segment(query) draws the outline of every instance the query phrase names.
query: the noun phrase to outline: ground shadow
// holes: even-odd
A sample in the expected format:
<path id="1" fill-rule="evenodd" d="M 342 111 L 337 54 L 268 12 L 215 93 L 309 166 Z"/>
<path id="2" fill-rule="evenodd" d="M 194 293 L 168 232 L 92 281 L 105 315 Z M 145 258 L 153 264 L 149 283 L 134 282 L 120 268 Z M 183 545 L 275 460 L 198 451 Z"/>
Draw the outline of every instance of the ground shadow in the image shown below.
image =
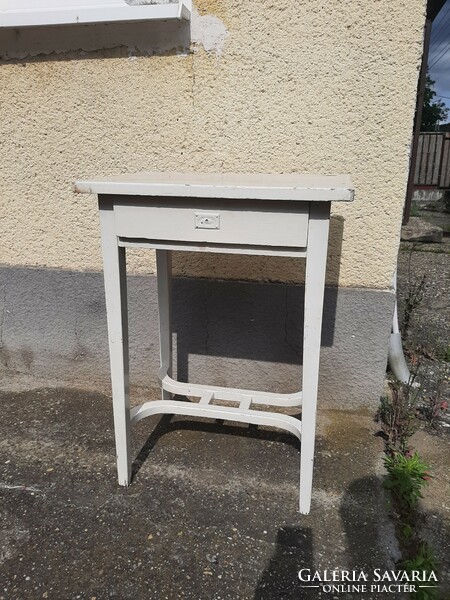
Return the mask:
<path id="1" fill-rule="evenodd" d="M 389 515 L 388 499 L 382 488 L 382 481 L 379 477 L 373 476 L 359 479 L 352 482 L 344 495 L 340 509 L 340 514 L 346 534 L 349 561 L 347 567 L 352 570 L 358 570 L 362 569 L 370 575 L 374 569 L 395 569 L 398 562 L 402 560 L 396 536 L 394 524 Z M 421 516 L 418 526 L 421 538 L 429 543 L 433 549 L 438 565 L 439 592 L 436 597 L 443 600 L 449 598 L 450 586 L 449 570 L 450 564 L 450 529 L 447 522 L 439 512 L 424 512 Z M 386 594 L 381 593 L 370 595 L 373 599 L 386 597 Z"/>
<path id="2" fill-rule="evenodd" d="M 194 355 L 233 358 L 285 364 L 301 365 L 303 361 L 303 333 L 304 285 L 200 279 L 193 286 L 191 278 L 175 278 L 173 288 L 173 326 L 177 342 L 177 380 L 189 382 L 189 358 Z M 344 221 L 343 217 L 332 217 L 330 225 L 330 239 L 327 269 L 327 286 L 325 290 L 321 346 L 333 347 L 336 316 L 339 271 L 342 247 Z M 239 256 L 225 255 L 220 258 L 227 263 L 240 260 Z M 282 269 L 283 259 L 269 258 L 279 261 Z M 269 257 L 258 257 L 263 261 Z"/>
<path id="3" fill-rule="evenodd" d="M 335 527 L 327 538 L 327 531 L 318 526 L 315 536 L 317 546 L 323 548 L 333 543 L 332 539 L 339 539 L 341 545 L 340 529 L 342 524 L 345 534 L 345 548 L 340 549 L 340 564 L 331 561 L 325 553 L 315 556 L 313 550 L 313 529 L 292 527 L 280 529 L 273 556 L 262 575 L 255 592 L 254 600 L 315 599 L 320 597 L 322 584 L 318 582 L 309 583 L 300 581 L 298 575 L 299 569 L 319 570 L 320 574 L 325 570 L 363 570 L 370 575 L 374 568 L 389 569 L 394 567 L 393 561 L 389 562 L 390 551 L 388 538 L 381 537 L 384 531 L 383 519 L 387 519 L 384 506 L 380 479 L 375 476 L 354 480 L 344 492 L 339 510 L 341 525 L 338 519 L 330 518 L 330 527 Z M 338 597 L 351 599 L 363 597 L 372 600 L 383 597 L 372 593 L 352 593 L 341 592 Z M 320 511 L 322 507 L 313 502 L 312 511 Z M 321 591 L 324 597 L 332 597 L 337 594 Z M 303 587 L 309 585 L 319 586 L 313 588 Z M 335 554 L 330 549 L 328 556 Z"/>
<path id="4" fill-rule="evenodd" d="M 304 568 L 314 571 L 313 560 L 313 534 L 310 528 L 290 527 L 283 527 L 278 530 L 275 551 L 267 567 L 264 571 L 257 585 L 254 596 L 254 600 L 294 600 L 316 598 L 318 590 L 314 588 L 306 588 L 307 583 L 301 584 L 298 575 L 299 569 Z"/>
<path id="5" fill-rule="evenodd" d="M 173 420 L 174 415 L 163 415 L 139 451 L 132 465 L 132 481 L 136 477 L 141 468 L 148 458 L 151 452 L 157 443 L 164 435 L 178 431 L 193 431 L 213 434 L 218 433 L 224 435 L 275 442 L 290 446 L 298 450 L 300 443 L 297 438 L 290 434 L 275 430 L 262 428 L 255 425 L 232 425 L 221 420 L 208 421 L 202 420 L 193 420 L 187 417 L 182 420 Z M 186 399 L 181 397 L 176 399 L 182 401 Z"/>
<path id="6" fill-rule="evenodd" d="M 450 524 L 439 511 L 425 511 L 419 527 L 419 536 L 432 547 L 438 569 L 437 575 L 439 586 L 438 596 L 439 600 L 448 600 L 450 597 Z"/>
<path id="7" fill-rule="evenodd" d="M 374 475 L 358 479 L 352 482 L 345 492 L 339 510 L 340 516 L 345 530 L 348 550 L 348 569 L 362 569 L 370 571 L 375 568 L 385 569 L 392 568 L 397 557 L 396 543 L 393 530 L 390 526 L 387 503 L 380 478 Z M 382 534 L 385 539 L 380 539 Z"/>

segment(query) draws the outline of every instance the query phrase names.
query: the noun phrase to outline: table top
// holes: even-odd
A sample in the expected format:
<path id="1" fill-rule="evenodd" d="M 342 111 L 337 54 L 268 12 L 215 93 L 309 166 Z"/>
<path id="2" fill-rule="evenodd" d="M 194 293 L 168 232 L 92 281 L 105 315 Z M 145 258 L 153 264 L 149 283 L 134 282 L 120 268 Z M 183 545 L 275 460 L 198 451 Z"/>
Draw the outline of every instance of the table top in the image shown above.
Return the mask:
<path id="1" fill-rule="evenodd" d="M 353 202 L 354 192 L 349 175 L 289 174 L 271 174 L 209 173 L 147 172 L 128 174 L 111 177 L 76 181 L 74 188 L 76 192 L 104 195 L 146 196 L 186 198 L 214 198 L 310 201 L 330 201 Z"/>

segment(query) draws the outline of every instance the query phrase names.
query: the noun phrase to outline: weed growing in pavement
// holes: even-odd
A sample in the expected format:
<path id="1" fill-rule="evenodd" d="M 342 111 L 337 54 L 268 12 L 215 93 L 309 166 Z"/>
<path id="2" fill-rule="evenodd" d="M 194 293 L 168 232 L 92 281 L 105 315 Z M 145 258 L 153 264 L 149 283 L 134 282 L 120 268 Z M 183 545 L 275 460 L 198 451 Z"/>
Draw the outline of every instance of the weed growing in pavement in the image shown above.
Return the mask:
<path id="1" fill-rule="evenodd" d="M 391 396 L 382 398 L 377 417 L 381 424 L 385 441 L 385 453 L 384 464 L 387 474 L 383 485 L 391 495 L 393 510 L 392 514 L 395 524 L 403 559 L 397 566 L 408 571 L 416 570 L 427 573 L 437 573 L 437 567 L 432 550 L 421 538 L 418 529 L 420 518 L 418 507 L 419 500 L 423 497 L 422 493 L 431 478 L 429 467 L 420 456 L 418 452 L 413 450 L 409 444 L 410 437 L 418 427 L 418 414 L 419 390 L 413 385 L 416 373 L 406 385 L 398 381 L 390 382 Z M 416 586 L 415 600 L 433 600 L 436 596 L 436 588 Z M 435 414 L 438 403 L 429 409 Z"/>
<path id="2" fill-rule="evenodd" d="M 408 290 L 405 299 L 404 311 L 401 328 L 403 336 L 404 336 L 405 340 L 408 336 L 411 320 L 415 311 L 420 305 L 423 299 L 426 285 L 426 276 L 424 273 L 419 283 L 414 283 L 410 281 L 409 282 Z"/>
<path id="3" fill-rule="evenodd" d="M 437 572 L 438 567 L 432 548 L 425 542 L 421 542 L 414 557 L 406 560 L 402 563 L 402 567 L 409 573 L 411 574 L 415 571 L 421 573 L 425 573 L 425 577 L 422 578 L 422 582 L 426 585 L 429 579 L 429 574 Z M 415 596 L 416 600 L 434 600 L 436 597 L 436 587 L 419 587 L 421 582 L 419 580 Z"/>
<path id="4" fill-rule="evenodd" d="M 392 495 L 396 502 L 396 506 L 399 511 L 400 515 L 409 515 L 410 512 L 416 510 L 419 499 L 423 497 L 421 492 L 423 487 L 427 484 L 430 478 L 428 465 L 424 463 L 417 452 L 410 454 L 404 454 L 401 452 L 395 452 L 390 456 L 384 457 L 384 464 L 388 474 L 384 484 L 386 489 L 390 490 Z"/>
<path id="5" fill-rule="evenodd" d="M 414 201 L 411 205 L 410 212 L 410 216 L 412 217 L 416 217 L 420 216 L 419 208 L 417 204 Z"/>
<path id="6" fill-rule="evenodd" d="M 397 380 L 390 383 L 391 393 L 391 397 L 382 397 L 381 402 L 377 417 L 380 422 L 381 422 L 386 441 L 386 450 L 390 453 L 397 451 L 404 453 L 407 451 L 408 441 L 412 434 L 417 430 L 419 425 L 418 418 L 418 404 L 420 397 L 420 393 L 419 388 L 414 385 L 416 374 L 413 374 L 407 384 L 401 382 Z"/>
<path id="7" fill-rule="evenodd" d="M 440 353 L 439 358 L 445 362 L 450 362 L 450 345 L 449 343 Z"/>
<path id="8" fill-rule="evenodd" d="M 426 274 L 424 274 L 418 283 L 412 280 L 411 271 L 411 265 L 413 253 L 416 249 L 416 245 L 413 243 L 409 251 L 408 262 L 408 283 L 404 303 L 403 317 L 400 330 L 401 329 L 404 340 L 408 337 L 409 327 L 414 313 L 421 303 L 423 299 L 426 285 Z"/>
<path id="9" fill-rule="evenodd" d="M 441 378 L 438 383 L 435 392 L 428 396 L 424 397 L 420 409 L 421 414 L 431 428 L 435 430 L 439 430 L 441 421 L 445 414 L 449 406 L 447 401 L 443 396 L 444 382 Z"/>

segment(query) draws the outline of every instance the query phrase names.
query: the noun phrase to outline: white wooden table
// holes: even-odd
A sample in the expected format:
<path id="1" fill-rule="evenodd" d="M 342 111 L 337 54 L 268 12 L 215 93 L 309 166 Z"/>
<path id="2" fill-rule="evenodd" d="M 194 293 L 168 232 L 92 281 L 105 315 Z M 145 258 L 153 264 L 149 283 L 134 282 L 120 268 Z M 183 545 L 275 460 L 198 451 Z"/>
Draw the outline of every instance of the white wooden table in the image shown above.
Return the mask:
<path id="1" fill-rule="evenodd" d="M 97 194 L 99 199 L 110 356 L 118 477 L 119 485 L 130 485 L 132 459 L 130 445 L 131 426 L 143 418 L 154 414 L 177 414 L 272 426 L 292 433 L 301 440 L 300 481 L 300 513 L 307 514 L 310 510 L 313 469 L 320 346 L 330 210 L 331 201 L 353 201 L 353 190 L 348 176 L 299 175 L 141 173 L 110 178 L 75 182 L 76 192 Z M 172 378 L 171 289 L 171 254 L 173 250 L 278 256 L 306 258 L 302 387 L 296 394 L 281 394 L 178 382 Z M 162 400 L 150 401 L 130 410 L 129 397 L 129 371 L 125 251 L 127 247 L 152 248 L 156 250 L 159 315 Z M 302 406 L 302 420 L 271 410 L 270 407 L 287 407 Z M 175 393 L 198 401 L 182 402 L 171 399 Z"/>

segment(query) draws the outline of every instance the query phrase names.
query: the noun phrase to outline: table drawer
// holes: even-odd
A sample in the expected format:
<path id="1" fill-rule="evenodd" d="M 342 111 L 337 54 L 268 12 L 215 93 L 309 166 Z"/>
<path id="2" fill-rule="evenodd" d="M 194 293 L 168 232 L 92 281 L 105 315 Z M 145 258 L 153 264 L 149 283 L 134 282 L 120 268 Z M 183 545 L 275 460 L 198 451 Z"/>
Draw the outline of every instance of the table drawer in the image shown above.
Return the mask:
<path id="1" fill-rule="evenodd" d="M 122 197 L 114 202 L 116 232 L 119 237 L 155 240 L 186 241 L 225 244 L 242 244 L 263 246 L 306 247 L 309 212 L 309 203 L 293 201 L 275 201 L 190 199 L 146 198 L 141 201 L 134 198 Z"/>

